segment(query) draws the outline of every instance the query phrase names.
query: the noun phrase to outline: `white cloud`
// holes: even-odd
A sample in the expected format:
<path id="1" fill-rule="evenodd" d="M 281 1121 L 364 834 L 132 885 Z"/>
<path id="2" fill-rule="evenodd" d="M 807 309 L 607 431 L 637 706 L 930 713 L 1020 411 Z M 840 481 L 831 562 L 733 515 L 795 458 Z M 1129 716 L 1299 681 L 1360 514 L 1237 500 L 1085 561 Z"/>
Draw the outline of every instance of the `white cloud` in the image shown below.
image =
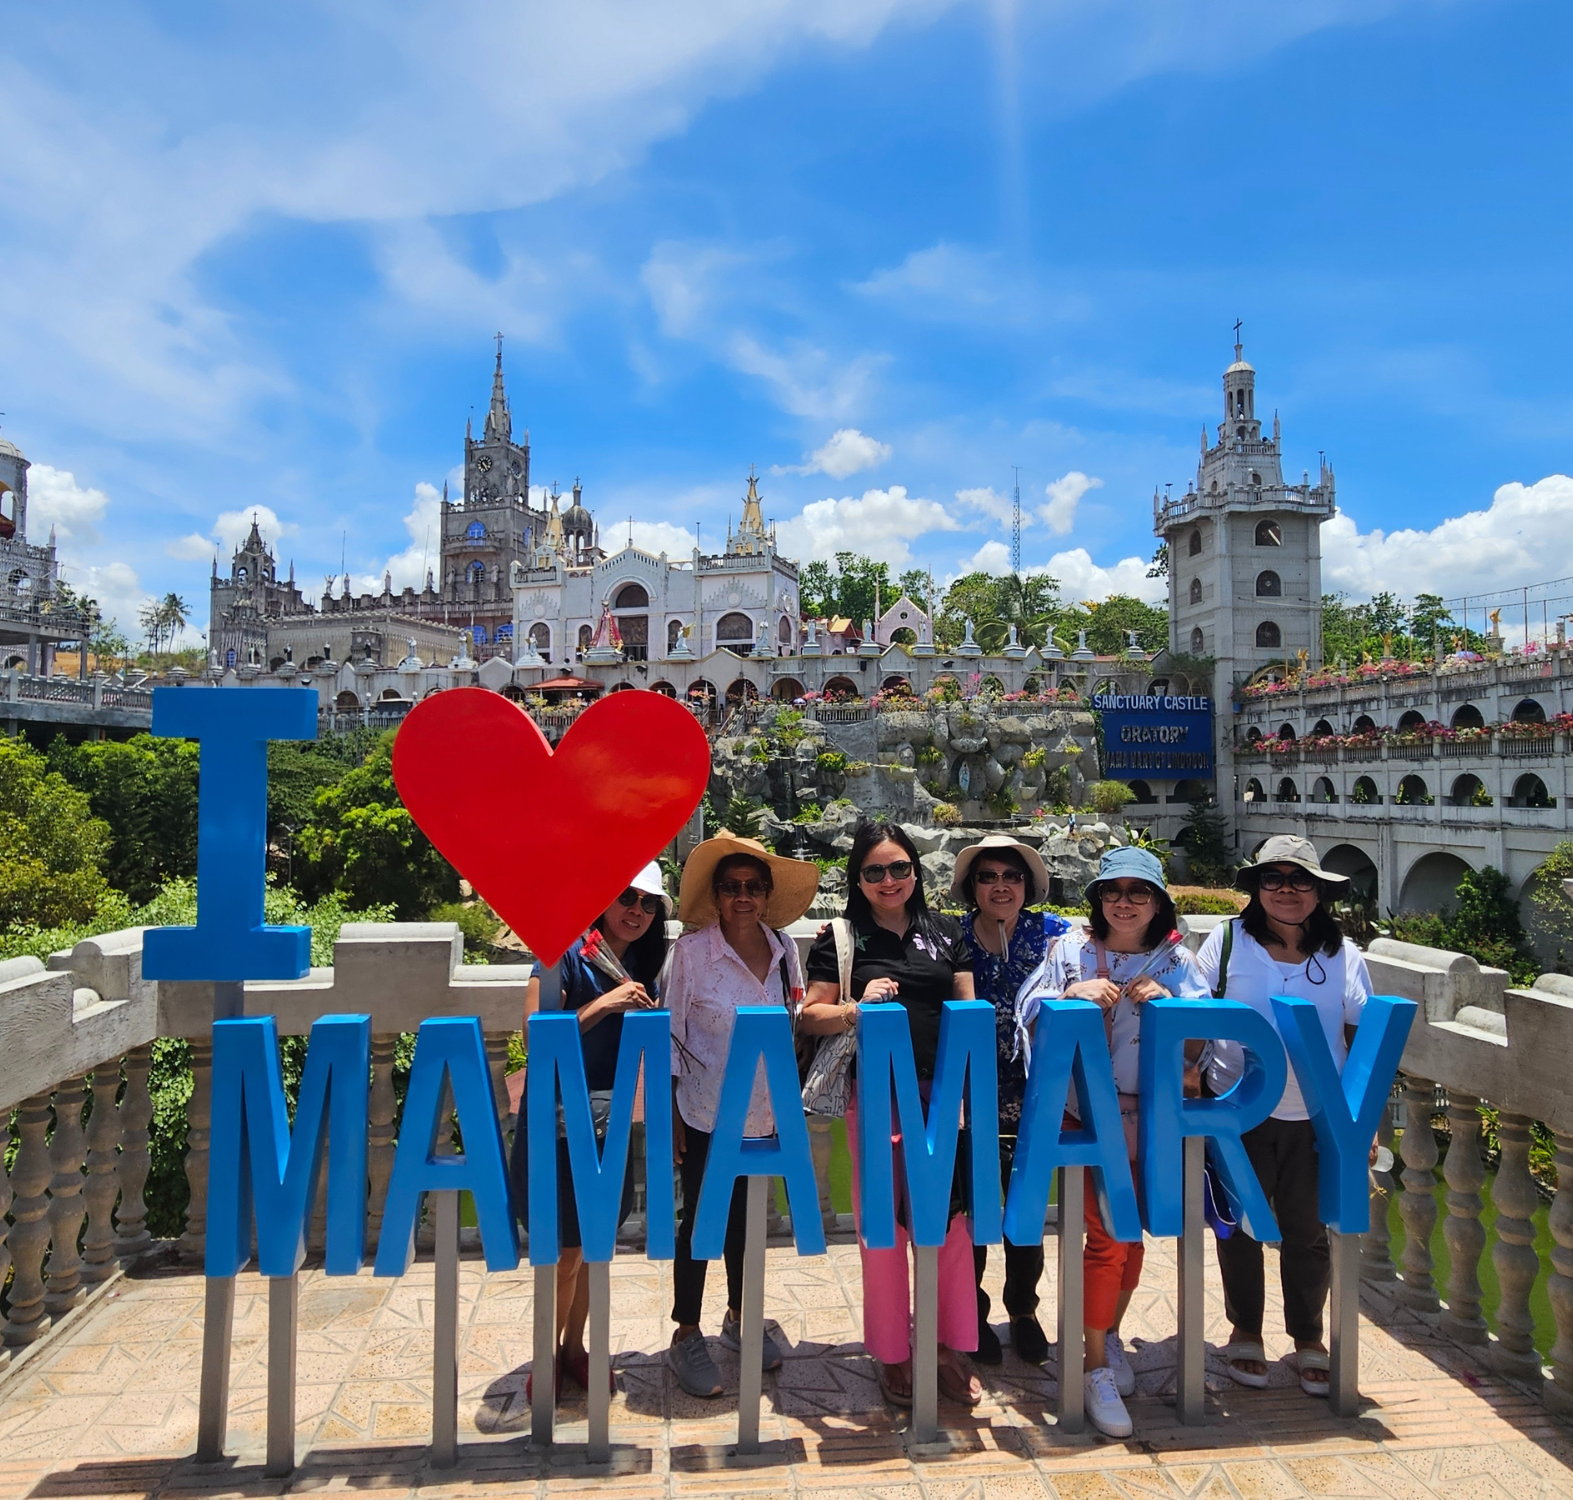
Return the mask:
<path id="1" fill-rule="evenodd" d="M 104 621 L 113 620 L 129 640 L 136 641 L 139 637 L 138 613 L 153 598 L 142 586 L 135 570 L 124 562 L 116 561 L 94 566 L 63 565 L 61 572 L 73 589 L 97 601 Z"/>
<path id="2" fill-rule="evenodd" d="M 1073 529 L 1079 501 L 1088 491 L 1102 487 L 1104 482 L 1101 478 L 1091 477 L 1078 470 L 1073 470 L 1046 485 L 1047 504 L 1038 508 L 1038 515 L 1054 535 L 1068 535 Z"/>
<path id="3" fill-rule="evenodd" d="M 403 551 L 388 558 L 382 571 L 364 574 L 352 581 L 353 593 L 381 593 L 385 572 L 391 574 L 394 592 L 408 586 L 420 589 L 424 587 L 426 568 L 436 569 L 440 552 L 442 492 L 426 480 L 415 484 L 412 509 L 403 519 L 410 543 Z M 444 581 L 437 577 L 435 582 L 440 589 Z"/>
<path id="4" fill-rule="evenodd" d="M 1164 579 L 1149 579 L 1146 575 L 1150 563 L 1138 557 L 1129 557 L 1107 567 L 1095 563 L 1086 549 L 1078 547 L 1054 554 L 1046 563 L 1030 565 L 1023 570 L 1028 574 L 1048 574 L 1060 582 L 1060 599 L 1069 604 L 1087 600 L 1100 601 L 1112 594 L 1129 594 L 1151 603 L 1162 603 L 1166 599 L 1167 585 Z M 983 544 L 971 557 L 959 561 L 957 574 L 978 571 L 1001 575 L 1010 571 L 1010 551 L 1004 543 L 993 540 Z"/>
<path id="5" fill-rule="evenodd" d="M 101 540 L 98 528 L 110 503 L 108 495 L 102 489 L 80 487 L 72 472 L 56 469 L 46 464 L 34 463 L 28 474 L 28 505 L 27 528 L 29 540 L 35 544 L 44 544 L 52 525 L 61 544 L 93 545 Z"/>
<path id="6" fill-rule="evenodd" d="M 1407 529 L 1361 533 L 1353 516 L 1343 511 L 1322 527 L 1323 585 L 1328 592 L 1344 591 L 1361 600 L 1385 589 L 1407 599 L 1427 591 L 1450 599 L 1524 587 L 1540 581 L 1573 575 L 1573 478 L 1556 473 L 1528 486 L 1514 481 L 1496 489 L 1490 507 L 1446 519 L 1430 530 Z M 1505 624 L 1511 622 L 1511 610 L 1505 610 Z"/>
<path id="7" fill-rule="evenodd" d="M 999 494 L 990 487 L 976 487 L 956 491 L 956 499 L 964 506 L 981 512 L 987 517 L 1002 526 L 1010 526 L 1013 518 L 1013 500 L 1011 496 Z M 1023 525 L 1031 525 L 1030 512 L 1023 512 Z"/>
<path id="8" fill-rule="evenodd" d="M 194 532 L 168 542 L 164 549 L 167 556 L 184 561 L 208 561 L 217 553 L 223 563 L 240 546 L 249 533 L 254 519 L 265 542 L 275 550 L 277 542 L 299 534 L 300 528 L 294 523 L 282 521 L 271 507 L 259 504 L 244 509 L 221 512 L 207 535 Z"/>
<path id="9" fill-rule="evenodd" d="M 839 550 L 863 553 L 900 569 L 911 562 L 910 543 L 929 531 L 957 531 L 963 528 L 938 501 L 910 496 L 902 485 L 883 490 L 869 489 L 861 497 L 829 498 L 808 504 L 800 515 L 779 523 L 778 536 L 783 554 L 804 560 L 830 560 Z"/>
<path id="10" fill-rule="evenodd" d="M 1008 573 L 1011 567 L 1010 549 L 1003 543 L 997 540 L 992 540 L 983 544 L 971 557 L 964 560 L 959 564 L 958 574 L 978 572 L 1000 575 Z"/>
<path id="11" fill-rule="evenodd" d="M 664 552 L 673 559 L 689 556 L 697 544 L 696 534 L 686 528 L 663 521 L 650 522 L 635 520 L 632 524 L 632 541 L 634 546 L 655 555 Z M 629 534 L 625 528 L 619 541 Z"/>
<path id="12" fill-rule="evenodd" d="M 889 445 L 868 436 L 855 428 L 837 429 L 825 444 L 810 454 L 803 465 L 777 466 L 772 472 L 805 475 L 822 472 L 833 478 L 840 479 L 888 460 L 894 452 Z"/>

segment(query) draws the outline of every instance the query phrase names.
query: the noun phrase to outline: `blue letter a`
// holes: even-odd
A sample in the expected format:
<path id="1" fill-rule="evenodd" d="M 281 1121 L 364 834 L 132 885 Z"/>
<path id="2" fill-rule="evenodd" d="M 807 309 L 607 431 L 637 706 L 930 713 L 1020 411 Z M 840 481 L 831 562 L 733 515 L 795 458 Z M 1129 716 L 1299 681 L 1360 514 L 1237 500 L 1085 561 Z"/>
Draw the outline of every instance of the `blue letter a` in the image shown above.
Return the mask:
<path id="1" fill-rule="evenodd" d="M 858 1014 L 858 1141 L 862 1236 L 868 1248 L 892 1248 L 895 1242 L 891 1093 L 893 1082 L 914 1245 L 942 1245 L 948 1232 L 951 1186 L 962 1122 L 964 1084 L 969 1151 L 967 1161 L 968 1208 L 974 1245 L 1000 1241 L 997 1069 L 994 1008 L 985 1001 L 944 1001 L 938 1040 L 936 1067 L 926 1119 L 919 1089 L 907 1012 L 898 1005 L 861 1005 Z"/>
<path id="2" fill-rule="evenodd" d="M 809 1139 L 802 1104 L 789 1015 L 781 1006 L 745 1006 L 737 1009 L 693 1231 L 693 1256 L 706 1261 L 722 1256 L 728 1215 L 736 1179 L 741 1176 L 780 1176 L 784 1179 L 798 1254 L 823 1254 L 826 1250 Z M 775 1138 L 745 1138 L 743 1129 L 761 1060 L 777 1132 Z"/>
<path id="3" fill-rule="evenodd" d="M 1052 1173 L 1059 1167 L 1092 1167 L 1103 1221 L 1117 1241 L 1140 1242 L 1142 1229 L 1100 1007 L 1083 1000 L 1042 1001 L 1017 1142 L 1006 1198 L 1004 1234 L 1012 1244 L 1033 1245 L 1042 1240 Z M 1081 1128 L 1061 1132 L 1069 1087 L 1075 1082 Z"/>
<path id="4" fill-rule="evenodd" d="M 207 1276 L 232 1277 L 249 1261 L 253 1196 L 260 1272 L 265 1276 L 284 1277 L 295 1274 L 305 1257 L 307 1225 L 322 1165 L 324 1129 L 328 1148 L 327 1211 L 325 1269 L 329 1275 L 354 1275 L 363 1261 L 366 1209 L 367 1131 L 370 1060 L 370 1017 L 363 1015 L 329 1015 L 312 1025 L 298 1097 L 294 1131 L 290 1131 L 278 1052 L 276 1024 L 272 1016 L 217 1021 L 213 1026 L 212 1118 L 205 1269 Z"/>
<path id="5" fill-rule="evenodd" d="M 488 1270 L 513 1270 L 519 1263 L 517 1229 L 509 1196 L 502 1138 L 478 1017 L 427 1019 L 419 1027 L 374 1269 L 377 1276 L 404 1275 L 413 1259 L 415 1228 L 423 1193 L 459 1189 L 472 1194 Z M 444 1075 L 449 1079 L 464 1150 L 462 1155 L 436 1155 L 436 1145 L 444 1110 Z"/>
<path id="6" fill-rule="evenodd" d="M 604 1151 L 597 1146 L 585 1072 L 579 1018 L 572 1012 L 540 1012 L 529 1017 L 527 1095 L 528 1112 L 530 1263 L 536 1265 L 555 1264 L 559 1257 L 557 1120 L 557 1089 L 561 1088 L 563 1116 L 584 1260 L 591 1262 L 609 1261 L 614 1256 L 618 1214 L 628 1162 L 634 1103 L 641 1063 L 646 1067 L 647 1258 L 671 1259 L 676 1251 L 672 1193 L 658 1190 L 663 1181 L 669 1184 L 672 1147 L 669 1010 L 625 1012 Z"/>

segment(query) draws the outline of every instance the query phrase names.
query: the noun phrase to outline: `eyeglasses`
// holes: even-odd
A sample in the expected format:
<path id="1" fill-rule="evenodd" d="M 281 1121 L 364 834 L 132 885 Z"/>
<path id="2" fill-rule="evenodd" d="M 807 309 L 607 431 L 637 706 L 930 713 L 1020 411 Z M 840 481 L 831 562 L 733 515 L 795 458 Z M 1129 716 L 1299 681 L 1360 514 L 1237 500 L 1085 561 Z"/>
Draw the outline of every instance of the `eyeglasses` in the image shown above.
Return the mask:
<path id="1" fill-rule="evenodd" d="M 1001 882 L 1005 884 L 1019 886 L 1024 884 L 1025 877 L 1022 871 L 1014 868 L 1006 868 L 1001 870 L 985 869 L 977 871 L 974 876 L 974 883 L 978 886 L 986 886 Z"/>
<path id="2" fill-rule="evenodd" d="M 617 901 L 620 906 L 630 909 L 638 904 L 644 913 L 652 916 L 663 910 L 664 902 L 661 897 L 652 894 L 642 893 L 630 887 L 618 896 Z"/>
<path id="3" fill-rule="evenodd" d="M 743 880 L 733 878 L 720 881 L 717 889 L 721 895 L 732 898 L 743 896 L 757 899 L 768 895 L 771 888 L 758 879 Z"/>
<path id="4" fill-rule="evenodd" d="M 1099 887 L 1099 898 L 1103 905 L 1128 904 L 1137 907 L 1144 907 L 1151 904 L 1155 894 L 1152 888 L 1146 885 L 1124 886 L 1103 885 Z"/>
<path id="5" fill-rule="evenodd" d="M 1275 892 L 1287 889 L 1296 893 L 1307 893 L 1317 889 L 1318 881 L 1308 873 L 1299 870 L 1293 873 L 1269 870 L 1262 873 L 1259 877 L 1259 886 L 1262 890 Z"/>
<path id="6" fill-rule="evenodd" d="M 862 882 L 868 884 L 881 884 L 887 877 L 898 882 L 913 876 L 914 864 L 908 859 L 884 864 L 866 864 L 860 868 L 859 876 Z"/>

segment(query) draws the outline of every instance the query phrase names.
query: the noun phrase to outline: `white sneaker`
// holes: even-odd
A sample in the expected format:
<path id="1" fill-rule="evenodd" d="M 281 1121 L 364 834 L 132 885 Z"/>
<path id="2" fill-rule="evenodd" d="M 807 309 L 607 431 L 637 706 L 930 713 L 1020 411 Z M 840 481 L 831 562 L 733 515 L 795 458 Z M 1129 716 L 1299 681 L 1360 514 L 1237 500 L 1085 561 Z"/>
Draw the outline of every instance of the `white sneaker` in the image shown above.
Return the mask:
<path id="1" fill-rule="evenodd" d="M 1105 1351 L 1108 1367 L 1113 1376 L 1117 1391 L 1122 1398 L 1133 1396 L 1136 1392 L 1136 1376 L 1124 1350 L 1122 1340 L 1117 1332 L 1109 1331 L 1105 1337 Z"/>
<path id="2" fill-rule="evenodd" d="M 1100 1432 L 1113 1438 L 1125 1438 L 1133 1435 L 1133 1424 L 1118 1390 L 1111 1370 L 1104 1366 L 1084 1372 L 1084 1403 L 1087 1417 Z"/>

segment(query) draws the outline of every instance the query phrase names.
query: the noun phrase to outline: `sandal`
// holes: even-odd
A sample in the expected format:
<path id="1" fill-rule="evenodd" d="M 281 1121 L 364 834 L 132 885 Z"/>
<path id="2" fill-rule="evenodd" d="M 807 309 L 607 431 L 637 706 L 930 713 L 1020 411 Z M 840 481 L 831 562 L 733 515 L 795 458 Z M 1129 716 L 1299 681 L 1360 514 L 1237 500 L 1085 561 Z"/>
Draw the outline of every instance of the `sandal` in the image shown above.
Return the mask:
<path id="1" fill-rule="evenodd" d="M 1318 1349 L 1297 1350 L 1294 1356 L 1295 1365 L 1300 1375 L 1300 1384 L 1303 1391 L 1312 1397 L 1327 1398 L 1330 1393 L 1330 1355 Z M 1308 1371 L 1320 1371 L 1327 1377 L 1319 1381 L 1307 1378 Z"/>
<path id="2" fill-rule="evenodd" d="M 1227 1344 L 1222 1352 L 1228 1375 L 1236 1384 L 1253 1389 L 1265 1389 L 1269 1384 L 1269 1377 L 1265 1368 L 1261 1372 L 1249 1371 L 1240 1368 L 1236 1361 L 1248 1361 L 1261 1363 L 1265 1367 L 1268 1361 L 1261 1341 L 1241 1340 Z"/>
<path id="3" fill-rule="evenodd" d="M 903 1370 L 902 1364 L 890 1365 L 879 1363 L 878 1368 L 878 1381 L 881 1392 L 887 1402 L 899 1408 L 910 1409 L 913 1403 L 910 1368 Z M 901 1371 L 907 1383 L 907 1389 L 903 1392 L 893 1385 L 891 1377 L 892 1371 Z"/>
<path id="4" fill-rule="evenodd" d="M 937 1373 L 938 1392 L 941 1397 L 956 1404 L 972 1408 L 978 1407 L 983 1398 L 983 1389 L 968 1360 L 959 1352 L 946 1349 L 941 1351 Z"/>
<path id="5" fill-rule="evenodd" d="M 562 1366 L 560 1361 L 554 1360 L 553 1366 L 554 1374 L 554 1398 L 560 1401 L 562 1381 Z M 525 1391 L 526 1401 L 529 1402 L 533 1400 L 533 1371 L 527 1375 Z"/>
<path id="6" fill-rule="evenodd" d="M 575 1353 L 564 1353 L 562 1357 L 567 1375 L 588 1392 L 589 1376 L 589 1361 L 588 1352 L 582 1350 Z M 608 1368 L 609 1390 L 613 1395 L 616 1391 L 615 1374 Z"/>

